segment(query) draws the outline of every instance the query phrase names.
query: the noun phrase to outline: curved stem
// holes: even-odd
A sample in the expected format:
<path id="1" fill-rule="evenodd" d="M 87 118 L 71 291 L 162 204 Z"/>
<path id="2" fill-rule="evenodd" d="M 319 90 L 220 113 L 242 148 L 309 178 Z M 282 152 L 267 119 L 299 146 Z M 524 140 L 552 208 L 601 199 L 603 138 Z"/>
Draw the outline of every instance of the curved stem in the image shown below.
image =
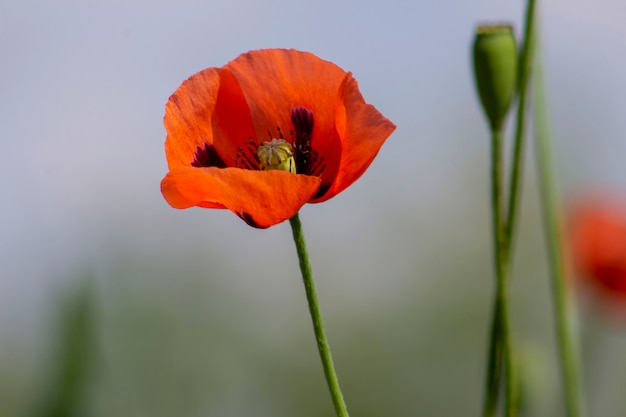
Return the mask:
<path id="1" fill-rule="evenodd" d="M 340 388 L 333 362 L 329 344 L 326 335 L 319 307 L 307 251 L 302 226 L 297 212 L 296 215 L 290 219 L 290 223 L 297 252 L 304 285 L 317 344 L 325 375 L 336 413 L 338 417 L 348 417 L 349 415 Z"/>

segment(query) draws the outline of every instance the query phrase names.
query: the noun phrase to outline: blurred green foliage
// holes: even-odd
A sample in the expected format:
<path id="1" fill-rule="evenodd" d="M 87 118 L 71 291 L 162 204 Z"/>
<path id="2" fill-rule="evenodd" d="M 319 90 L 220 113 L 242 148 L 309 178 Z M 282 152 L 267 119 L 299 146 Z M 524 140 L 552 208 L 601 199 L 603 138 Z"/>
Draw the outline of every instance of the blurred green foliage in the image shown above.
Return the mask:
<path id="1" fill-rule="evenodd" d="M 94 333 L 97 327 L 94 315 L 94 301 L 90 279 L 79 283 L 59 306 L 62 310 L 56 327 L 58 330 L 56 344 L 56 350 L 53 346 L 52 364 L 50 374 L 45 376 L 45 391 L 41 402 L 33 413 L 33 417 L 79 417 L 85 414 L 83 408 L 86 404 L 85 392 L 89 387 L 91 369 L 95 363 L 95 358 L 93 354 L 95 346 Z"/>
<path id="2" fill-rule="evenodd" d="M 228 416 L 331 416 L 333 412 L 316 349 L 294 249 L 289 247 L 287 230 L 260 233 L 259 242 L 285 232 L 285 248 L 292 249 L 292 262 L 285 262 L 285 252 L 223 256 L 220 252 L 197 245 L 180 246 L 176 251 L 165 252 L 119 243 L 101 249 L 102 261 L 88 274 L 78 274 L 47 297 L 54 301 L 44 309 L 44 327 L 38 335 L 17 335 L 3 341 L 0 362 L 0 417 L 63 416 L 97 417 L 114 415 L 163 417 Z M 334 277 L 345 258 L 324 262 L 329 255 L 313 236 L 310 248 L 322 308 L 337 369 L 351 415 L 362 417 L 478 414 L 482 396 L 490 294 L 493 282 L 488 260 L 488 237 L 474 231 L 487 225 L 478 223 L 464 231 L 465 219 L 449 220 L 455 236 L 431 234 L 429 246 L 417 249 L 411 245 L 411 233 L 401 233 L 411 224 L 415 231 L 425 223 L 413 223 L 412 213 L 400 208 L 373 232 L 377 242 L 386 242 L 385 250 L 377 255 L 389 262 L 393 259 L 397 268 L 382 276 Z M 560 415 L 560 396 L 544 256 L 539 230 L 522 226 L 512 285 L 514 336 L 524 348 L 524 416 Z M 626 343 L 626 334 L 612 331 L 610 339 L 612 350 L 600 357 L 587 352 L 606 351 L 606 331 L 585 332 L 588 371 L 594 383 L 590 383 L 592 410 L 603 410 L 598 416 L 619 417 L 624 410 L 619 389 L 625 373 L 623 353 L 615 351 Z M 363 280 L 379 280 L 395 284 L 396 289 L 372 294 L 357 291 Z M 284 265 L 267 279 L 263 274 L 237 276 L 248 261 L 264 272 L 269 265 Z M 534 223 L 537 213 L 528 207 L 522 211 L 522 224 Z M 402 275 L 403 281 L 390 280 Z"/>

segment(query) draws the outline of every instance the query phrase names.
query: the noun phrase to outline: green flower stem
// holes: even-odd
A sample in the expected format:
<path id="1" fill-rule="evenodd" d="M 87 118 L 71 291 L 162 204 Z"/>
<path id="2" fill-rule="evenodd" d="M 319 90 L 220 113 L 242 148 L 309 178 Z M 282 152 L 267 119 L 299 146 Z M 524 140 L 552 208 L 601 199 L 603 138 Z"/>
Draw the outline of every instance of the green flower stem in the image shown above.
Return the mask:
<path id="1" fill-rule="evenodd" d="M 303 232 L 298 213 L 290 219 L 290 224 L 292 228 L 293 236 L 297 252 L 312 321 L 318 349 L 322 363 L 326 379 L 337 415 L 339 417 L 348 417 L 349 415 L 341 391 L 337 375 L 334 368 L 329 344 L 327 340 L 319 307 L 307 251 Z"/>
<path id="2" fill-rule="evenodd" d="M 516 117 L 516 128 L 515 132 L 513 156 L 509 186 L 509 192 L 508 209 L 505 230 L 506 245 L 507 257 L 511 252 L 513 237 L 515 230 L 519 196 L 521 187 L 520 185 L 523 172 L 523 156 L 525 147 L 526 103 L 528 87 L 532 66 L 534 47 L 534 32 L 535 0 L 528 0 L 525 18 L 525 22 L 522 47 L 519 58 L 518 83 L 518 103 Z"/>
<path id="3" fill-rule="evenodd" d="M 488 365 L 484 404 L 483 407 L 483 417 L 491 417 L 495 416 L 498 402 L 498 398 L 500 383 L 500 376 L 502 372 L 502 350 L 500 340 L 500 328 L 501 306 L 501 301 L 499 297 L 495 296 L 493 301 L 488 357 Z"/>
<path id="4" fill-rule="evenodd" d="M 507 417 L 514 415 L 514 396 L 510 339 L 507 296 L 508 292 L 508 263 L 505 231 L 502 218 L 503 209 L 502 182 L 502 130 L 493 130 L 492 134 L 491 155 L 491 187 L 494 257 L 494 263 L 496 275 L 496 291 L 493 305 L 488 358 L 488 365 L 483 416 L 490 417 L 495 415 L 498 401 L 498 396 L 502 371 L 502 364 L 504 358 L 505 392 L 505 408 Z"/>
<path id="5" fill-rule="evenodd" d="M 553 300 L 553 307 L 558 345 L 561 374 L 564 390 L 567 417 L 580 417 L 584 415 L 582 403 L 584 403 L 581 389 L 580 368 L 578 353 L 574 347 L 574 339 L 571 319 L 573 318 L 571 300 L 567 291 L 565 280 L 561 241 L 559 233 L 558 214 L 552 169 L 549 132 L 542 75 L 538 67 L 535 71 L 534 93 L 535 99 L 534 111 L 537 160 L 539 175 L 541 199 L 543 211 L 545 236 L 548 250 Z"/>
<path id="6" fill-rule="evenodd" d="M 496 276 L 496 291 L 493 310 L 494 320 L 490 337 L 490 357 L 488 361 L 487 382 L 487 388 L 484 412 L 485 416 L 494 415 L 497 404 L 501 357 L 503 359 L 505 382 L 504 386 L 505 392 L 505 416 L 510 417 L 515 416 L 515 392 L 513 384 L 512 359 L 509 326 L 508 301 L 508 260 L 506 248 L 506 239 L 503 219 L 502 152 L 502 129 L 492 130 L 491 157 L 491 190 L 494 256 L 494 264 Z"/>

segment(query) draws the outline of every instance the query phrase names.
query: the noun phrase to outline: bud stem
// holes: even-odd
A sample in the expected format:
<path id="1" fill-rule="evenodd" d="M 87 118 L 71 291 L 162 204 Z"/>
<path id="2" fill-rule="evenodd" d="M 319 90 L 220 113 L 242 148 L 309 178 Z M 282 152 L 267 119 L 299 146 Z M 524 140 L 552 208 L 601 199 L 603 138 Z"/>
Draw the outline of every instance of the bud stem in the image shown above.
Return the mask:
<path id="1" fill-rule="evenodd" d="M 522 44 L 519 59 L 517 93 L 518 101 L 513 153 L 508 191 L 508 199 L 506 220 L 503 225 L 503 244 L 502 255 L 505 260 L 504 270 L 507 276 L 511 269 L 512 250 L 514 239 L 521 186 L 521 180 L 523 176 L 523 158 L 525 146 L 526 106 L 526 101 L 528 94 L 528 85 L 531 73 L 534 41 L 534 28 L 535 0 L 528 0 L 526 11 Z M 494 416 L 496 411 L 502 371 L 502 360 L 507 361 L 507 356 L 503 357 L 504 351 L 503 342 L 505 338 L 501 333 L 502 302 L 496 294 L 493 303 L 489 346 L 487 375 L 483 413 L 485 417 Z M 517 407 L 518 401 L 517 395 L 512 384 L 514 379 L 510 372 L 504 371 L 508 374 L 505 389 L 507 389 L 507 415 L 511 407 Z M 497 130 L 492 124 L 492 133 L 494 137 L 501 134 Z M 512 361 L 510 351 L 508 361 Z M 509 369 L 513 371 L 511 363 Z"/>
<path id="2" fill-rule="evenodd" d="M 298 213 L 296 213 L 290 220 L 298 257 L 313 326 L 317 344 L 325 375 L 336 413 L 338 417 L 349 417 L 348 411 L 341 392 L 337 375 L 334 367 L 329 344 L 326 335 L 319 307 L 312 274 L 305 242 L 304 235 Z"/>
<path id="3" fill-rule="evenodd" d="M 504 405 L 505 409 L 505 416 L 511 417 L 516 414 L 516 405 L 515 394 L 509 326 L 508 297 L 509 266 L 508 262 L 507 239 L 505 233 L 505 224 L 503 220 L 503 188 L 502 145 L 503 135 L 501 129 L 493 129 L 491 145 L 491 190 L 492 220 L 494 255 L 494 267 L 496 275 L 496 290 L 494 298 L 492 322 L 489 345 L 485 399 L 483 411 L 483 416 L 487 417 L 494 416 L 497 406 L 499 383 L 503 363 L 505 381 L 504 385 L 505 397 Z"/>

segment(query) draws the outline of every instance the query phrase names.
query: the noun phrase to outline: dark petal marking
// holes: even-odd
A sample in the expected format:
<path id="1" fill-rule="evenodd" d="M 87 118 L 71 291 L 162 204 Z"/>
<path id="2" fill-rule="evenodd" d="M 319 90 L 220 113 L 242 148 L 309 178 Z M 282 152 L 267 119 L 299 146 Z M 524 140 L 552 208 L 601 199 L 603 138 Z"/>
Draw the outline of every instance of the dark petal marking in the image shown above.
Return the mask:
<path id="1" fill-rule="evenodd" d="M 330 187 L 330 184 L 322 184 L 319 189 L 317 193 L 313 196 L 314 199 L 323 196 Z"/>
<path id="2" fill-rule="evenodd" d="M 191 166 L 196 167 L 210 167 L 225 168 L 226 164 L 217 152 L 214 145 L 210 143 L 205 143 L 204 146 L 197 144 L 194 158 L 191 162 Z"/>
<path id="3" fill-rule="evenodd" d="M 314 116 L 312 111 L 303 106 L 296 106 L 291 111 L 291 120 L 294 126 L 297 135 L 298 134 L 306 135 L 310 138 L 312 132 L 314 124 Z"/>
<path id="4" fill-rule="evenodd" d="M 317 158 L 317 153 L 312 150 L 312 136 L 314 124 L 314 117 L 313 112 L 303 106 L 296 106 L 291 111 L 291 120 L 294 127 L 295 137 L 293 145 L 294 151 L 294 157 L 296 164 L 297 172 L 306 175 L 321 175 L 321 171 L 317 172 L 313 169 Z"/>
<path id="5" fill-rule="evenodd" d="M 249 225 L 256 228 L 262 229 L 266 229 L 268 227 L 262 227 L 258 225 L 250 214 L 244 211 L 238 211 L 236 214 Z"/>

